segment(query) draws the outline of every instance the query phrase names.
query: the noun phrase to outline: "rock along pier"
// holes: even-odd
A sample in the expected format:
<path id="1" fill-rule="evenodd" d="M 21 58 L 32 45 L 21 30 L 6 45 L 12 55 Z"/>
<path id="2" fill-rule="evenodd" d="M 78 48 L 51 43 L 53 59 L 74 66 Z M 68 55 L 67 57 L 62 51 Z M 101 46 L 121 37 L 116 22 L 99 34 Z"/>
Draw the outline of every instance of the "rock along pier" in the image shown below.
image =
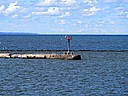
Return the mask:
<path id="1" fill-rule="evenodd" d="M 71 60 L 81 60 L 81 56 L 76 54 L 34 54 L 36 53 L 32 54 L 18 54 L 12 53 L 14 54 L 8 53 L 0 53 L 0 58 L 16 58 L 29 59 L 58 59 Z"/>

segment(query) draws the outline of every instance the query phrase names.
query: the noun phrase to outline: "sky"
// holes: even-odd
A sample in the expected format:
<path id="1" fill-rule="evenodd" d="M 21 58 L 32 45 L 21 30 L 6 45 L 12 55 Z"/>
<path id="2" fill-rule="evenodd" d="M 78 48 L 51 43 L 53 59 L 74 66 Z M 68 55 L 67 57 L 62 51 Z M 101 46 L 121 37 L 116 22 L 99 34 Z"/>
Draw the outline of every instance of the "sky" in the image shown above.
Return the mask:
<path id="1" fill-rule="evenodd" d="M 128 0 L 0 0 L 0 32 L 25 32 L 43 34 L 106 34 L 115 34 L 119 34 L 128 35 Z"/>

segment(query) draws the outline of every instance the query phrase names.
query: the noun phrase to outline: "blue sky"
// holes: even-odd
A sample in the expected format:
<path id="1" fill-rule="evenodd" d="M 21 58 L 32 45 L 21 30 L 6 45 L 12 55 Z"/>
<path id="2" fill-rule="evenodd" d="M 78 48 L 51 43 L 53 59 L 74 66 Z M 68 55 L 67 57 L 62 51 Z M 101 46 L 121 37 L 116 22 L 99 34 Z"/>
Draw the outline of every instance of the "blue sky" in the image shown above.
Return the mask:
<path id="1" fill-rule="evenodd" d="M 122 35 L 128 34 L 128 0 L 0 0 L 0 32 L 26 32 L 44 34 L 124 34 Z"/>

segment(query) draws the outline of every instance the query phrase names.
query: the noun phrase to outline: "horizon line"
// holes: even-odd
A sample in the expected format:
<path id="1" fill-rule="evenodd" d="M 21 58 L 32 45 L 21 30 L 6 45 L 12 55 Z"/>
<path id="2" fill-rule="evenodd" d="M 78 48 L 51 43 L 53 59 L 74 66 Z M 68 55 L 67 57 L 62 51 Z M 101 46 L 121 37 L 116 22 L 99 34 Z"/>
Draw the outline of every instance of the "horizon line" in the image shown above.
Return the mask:
<path id="1" fill-rule="evenodd" d="M 23 32 L 0 32 L 0 35 L 128 35 L 128 34 L 87 34 L 85 33 L 86 34 L 78 33 L 80 34 L 76 33 L 37 33 Z"/>

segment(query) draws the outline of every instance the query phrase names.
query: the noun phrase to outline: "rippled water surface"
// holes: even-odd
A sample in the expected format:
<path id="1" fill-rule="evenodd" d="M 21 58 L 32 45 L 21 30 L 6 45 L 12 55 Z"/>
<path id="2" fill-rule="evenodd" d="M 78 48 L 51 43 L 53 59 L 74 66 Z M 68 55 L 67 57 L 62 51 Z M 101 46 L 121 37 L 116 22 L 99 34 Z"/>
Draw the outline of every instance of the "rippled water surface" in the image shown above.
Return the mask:
<path id="1" fill-rule="evenodd" d="M 0 36 L 0 50 L 67 50 L 67 41 L 65 40 L 65 36 L 54 36 L 50 35 L 52 36 Z M 125 36 L 73 36 L 71 42 L 71 49 L 74 50 L 128 50 L 128 37 L 127 35 Z"/>
<path id="2" fill-rule="evenodd" d="M 0 59 L 0 95 L 3 96 L 19 96 L 23 95 L 28 96 L 127 96 L 128 94 L 128 52 L 79 52 L 82 56 L 82 60 L 75 61 L 69 60 L 65 60 L 33 59 Z"/>
<path id="3" fill-rule="evenodd" d="M 128 36 L 73 36 L 73 39 L 71 41 L 71 49 L 79 51 L 73 51 L 74 54 L 80 54 L 83 60 L 75 60 L 77 61 L 69 60 L 45 59 L 10 59 L 0 58 L 0 96 L 128 96 Z M 29 50 L 29 54 L 32 53 L 30 50 L 67 50 L 67 42 L 64 36 L 0 36 L 0 52 L 6 52 L 6 50 Z M 46 51 L 44 53 L 52 53 L 53 51 Z M 45 51 L 35 51 L 38 53 Z M 101 51 L 95 51 L 99 49 Z M 60 54 L 63 51 L 59 51 Z M 84 49 L 85 51 L 80 51 Z M 92 50 L 88 52 L 87 50 Z"/>

